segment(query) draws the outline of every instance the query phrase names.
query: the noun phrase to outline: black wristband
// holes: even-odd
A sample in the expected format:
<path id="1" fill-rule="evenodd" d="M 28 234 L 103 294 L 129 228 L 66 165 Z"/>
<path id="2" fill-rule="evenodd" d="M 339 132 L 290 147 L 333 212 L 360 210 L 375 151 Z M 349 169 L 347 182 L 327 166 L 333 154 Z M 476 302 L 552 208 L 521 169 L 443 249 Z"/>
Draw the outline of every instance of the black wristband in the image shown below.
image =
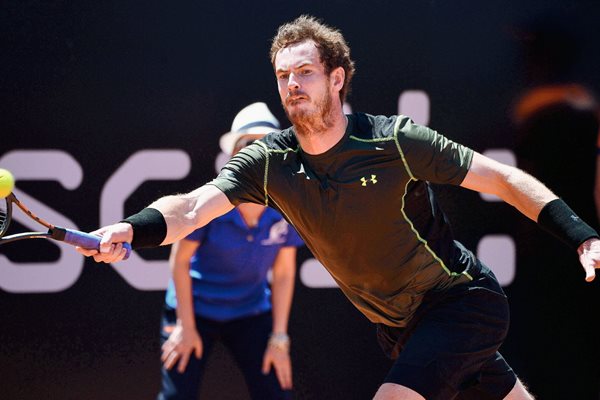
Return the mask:
<path id="1" fill-rule="evenodd" d="M 119 222 L 123 222 L 131 224 L 133 229 L 133 237 L 131 245 L 133 249 L 148 247 L 158 247 L 165 239 L 167 232 L 167 224 L 161 212 L 153 208 L 146 208 L 135 214 Z"/>
<path id="2" fill-rule="evenodd" d="M 547 231 L 567 244 L 577 250 L 580 245 L 588 239 L 594 237 L 600 237 L 596 231 L 575 214 L 573 210 L 561 199 L 556 199 L 546 204 L 540 212 L 537 223 Z"/>

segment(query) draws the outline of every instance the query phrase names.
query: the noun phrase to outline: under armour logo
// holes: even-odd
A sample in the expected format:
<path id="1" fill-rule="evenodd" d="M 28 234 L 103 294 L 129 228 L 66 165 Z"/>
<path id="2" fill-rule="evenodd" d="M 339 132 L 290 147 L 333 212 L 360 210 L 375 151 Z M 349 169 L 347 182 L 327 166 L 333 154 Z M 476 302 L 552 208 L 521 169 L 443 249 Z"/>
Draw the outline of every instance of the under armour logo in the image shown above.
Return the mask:
<path id="1" fill-rule="evenodd" d="M 570 218 L 575 222 L 579 222 L 580 218 L 578 216 L 574 215 L 570 215 Z"/>
<path id="2" fill-rule="evenodd" d="M 371 175 L 371 177 L 372 178 L 368 179 L 364 177 L 363 177 L 360 179 L 362 183 L 362 186 L 367 186 L 367 182 L 371 181 L 374 185 L 375 184 L 378 182 L 376 178 L 376 175 Z"/>

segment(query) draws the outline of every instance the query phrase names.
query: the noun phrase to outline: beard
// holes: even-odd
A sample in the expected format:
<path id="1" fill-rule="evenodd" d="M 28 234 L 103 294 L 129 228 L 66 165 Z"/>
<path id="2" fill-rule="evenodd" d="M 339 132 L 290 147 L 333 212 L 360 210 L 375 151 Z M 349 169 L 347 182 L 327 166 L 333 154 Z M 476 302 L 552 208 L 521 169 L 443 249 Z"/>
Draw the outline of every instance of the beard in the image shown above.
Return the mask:
<path id="1" fill-rule="evenodd" d="M 323 95 L 312 103 L 313 107 L 311 109 L 299 108 L 291 110 L 287 106 L 289 102 L 287 99 L 283 106 L 286 114 L 289 120 L 293 125 L 297 134 L 306 137 L 313 135 L 319 135 L 333 126 L 332 106 L 333 102 L 331 94 L 326 90 Z M 299 92 L 289 93 L 289 96 L 303 95 L 304 93 Z M 309 98 L 303 102 L 311 101 Z"/>

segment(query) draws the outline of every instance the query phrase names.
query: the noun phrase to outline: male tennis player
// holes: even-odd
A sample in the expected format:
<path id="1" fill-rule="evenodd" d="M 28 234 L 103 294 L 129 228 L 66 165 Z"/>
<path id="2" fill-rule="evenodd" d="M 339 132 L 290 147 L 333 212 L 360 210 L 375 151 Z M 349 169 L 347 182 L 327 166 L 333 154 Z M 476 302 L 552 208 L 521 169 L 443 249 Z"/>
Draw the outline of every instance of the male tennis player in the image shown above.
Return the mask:
<path id="1" fill-rule="evenodd" d="M 345 115 L 341 107 L 355 70 L 349 49 L 341 33 L 308 16 L 303 16 L 281 27 L 272 42 L 271 55 L 283 107 L 294 126 L 277 134 L 271 134 L 241 151 L 222 170 L 217 178 L 188 194 L 164 197 L 124 221 L 96 231 L 102 238 L 101 251 L 79 251 L 103 262 L 119 261 L 123 258 L 122 242 L 131 242 L 134 248 L 170 244 L 243 202 L 261 203 L 275 208 L 294 226 L 316 257 L 330 272 L 350 301 L 377 326 L 380 342 L 385 351 L 396 360 L 374 399 L 453 399 L 460 394 L 462 399 L 533 399 L 498 351 L 508 330 L 508 302 L 493 273 L 468 250 L 453 239 L 449 226 L 429 189 L 428 182 L 457 185 L 473 190 L 496 195 L 578 250 L 588 281 L 593 280 L 600 261 L 600 241 L 596 232 L 574 214 L 569 207 L 540 182 L 520 170 L 494 161 L 402 116 L 376 116 L 360 113 Z"/>

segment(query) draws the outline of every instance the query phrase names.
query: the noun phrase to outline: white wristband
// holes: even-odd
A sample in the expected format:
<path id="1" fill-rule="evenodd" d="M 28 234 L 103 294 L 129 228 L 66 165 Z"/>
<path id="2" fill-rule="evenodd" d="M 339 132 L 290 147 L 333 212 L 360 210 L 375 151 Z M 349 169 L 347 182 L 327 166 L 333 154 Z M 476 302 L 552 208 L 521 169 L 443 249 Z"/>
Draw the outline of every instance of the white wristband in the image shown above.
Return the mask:
<path id="1" fill-rule="evenodd" d="M 287 353 L 289 352 L 291 342 L 289 336 L 285 333 L 275 333 L 270 335 L 268 343 L 268 346 Z"/>

